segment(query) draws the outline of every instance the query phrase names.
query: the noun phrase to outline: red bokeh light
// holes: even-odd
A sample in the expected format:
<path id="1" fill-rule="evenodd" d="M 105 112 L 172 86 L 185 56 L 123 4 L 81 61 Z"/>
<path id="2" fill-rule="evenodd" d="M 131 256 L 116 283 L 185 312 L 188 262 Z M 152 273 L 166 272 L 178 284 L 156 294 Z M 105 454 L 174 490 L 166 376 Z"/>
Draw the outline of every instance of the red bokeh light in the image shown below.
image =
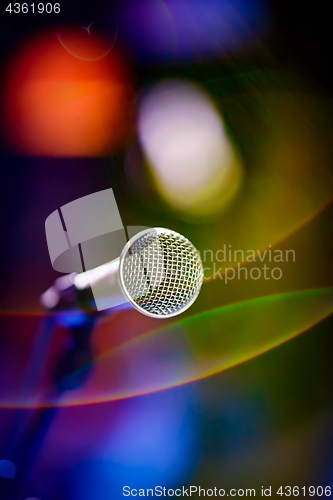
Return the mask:
<path id="1" fill-rule="evenodd" d="M 128 70 L 118 54 L 113 50 L 104 57 L 97 60 L 85 60 L 75 57 L 64 48 L 59 41 L 56 34 L 42 36 L 29 42 L 16 54 L 9 67 L 5 84 L 4 99 L 4 116 L 8 142 L 12 149 L 21 154 L 44 156 L 98 156 L 107 154 L 120 146 L 125 138 L 130 119 L 131 83 Z M 94 38 L 94 47 L 96 50 L 96 38 Z"/>
<path id="2" fill-rule="evenodd" d="M 112 35 L 108 34 L 101 35 L 101 30 L 95 27 L 95 22 L 90 27 L 86 28 L 71 26 L 62 26 L 57 29 L 57 36 L 61 44 L 69 53 L 78 58 L 86 60 L 96 60 L 106 56 L 112 49 L 116 40 L 117 33 Z"/>

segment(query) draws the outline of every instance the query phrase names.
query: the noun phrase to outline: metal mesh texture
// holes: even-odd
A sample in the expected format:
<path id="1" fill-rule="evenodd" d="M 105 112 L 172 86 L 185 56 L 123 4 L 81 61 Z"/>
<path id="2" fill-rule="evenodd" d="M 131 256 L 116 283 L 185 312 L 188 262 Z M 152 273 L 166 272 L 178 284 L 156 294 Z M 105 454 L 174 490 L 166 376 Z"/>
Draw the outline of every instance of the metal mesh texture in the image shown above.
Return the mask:
<path id="1" fill-rule="evenodd" d="M 154 316 L 170 316 L 180 313 L 192 304 L 199 293 L 203 279 L 203 269 L 199 253 L 189 240 L 177 233 L 167 230 L 152 230 L 138 239 L 132 244 L 123 257 L 121 276 L 123 286 L 132 302 L 149 315 Z"/>

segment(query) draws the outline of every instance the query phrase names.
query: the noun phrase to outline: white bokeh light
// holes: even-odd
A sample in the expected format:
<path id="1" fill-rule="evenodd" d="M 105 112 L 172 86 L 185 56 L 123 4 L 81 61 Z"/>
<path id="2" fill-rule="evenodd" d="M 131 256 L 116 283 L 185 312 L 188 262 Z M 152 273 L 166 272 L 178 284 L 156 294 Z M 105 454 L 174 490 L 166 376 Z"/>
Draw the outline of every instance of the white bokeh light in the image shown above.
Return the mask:
<path id="1" fill-rule="evenodd" d="M 139 109 L 138 124 L 140 142 L 155 178 L 157 187 L 161 195 L 178 210 L 192 215 L 207 215 L 219 209 L 231 199 L 235 193 L 239 183 L 241 171 L 233 146 L 225 131 L 221 117 L 211 100 L 202 89 L 191 83 L 180 81 L 172 81 L 159 84 L 150 90 L 143 98 Z"/>

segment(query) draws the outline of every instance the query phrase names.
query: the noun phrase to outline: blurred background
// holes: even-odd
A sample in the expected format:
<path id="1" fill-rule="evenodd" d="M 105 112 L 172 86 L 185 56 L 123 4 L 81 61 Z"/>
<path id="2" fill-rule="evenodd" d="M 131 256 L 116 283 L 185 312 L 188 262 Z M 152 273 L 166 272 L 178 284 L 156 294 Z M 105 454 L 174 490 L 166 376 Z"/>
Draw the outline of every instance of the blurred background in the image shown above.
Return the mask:
<path id="1" fill-rule="evenodd" d="M 273 498 L 280 486 L 333 486 L 332 325 L 333 294 L 332 251 L 333 224 L 332 120 L 331 21 L 326 3 L 295 5 L 279 0 L 60 0 L 51 13 L 41 12 L 14 14 L 1 7 L 0 149 L 2 182 L 2 227 L 0 300 L 0 498 L 6 500 L 100 500 L 123 498 L 123 487 L 140 488 L 198 486 L 205 488 L 251 488 L 272 487 Z M 61 274 L 52 269 L 45 236 L 45 219 L 62 205 L 109 187 L 113 189 L 124 226 L 167 227 L 185 235 L 200 251 L 206 271 L 202 290 L 195 304 L 181 316 L 164 322 L 143 316 L 138 311 L 118 309 L 101 317 L 93 310 L 47 314 L 40 304 L 40 296 Z M 281 268 L 281 279 L 248 276 L 252 268 L 265 265 Z M 295 259 L 270 261 L 267 252 L 294 250 Z M 238 262 L 243 271 L 226 281 L 225 268 L 237 268 Z M 255 262 L 241 261 L 252 249 L 259 256 Z M 240 251 L 236 259 L 226 251 L 223 262 L 219 257 L 224 248 Z M 53 12 L 59 2 L 60 13 Z"/>

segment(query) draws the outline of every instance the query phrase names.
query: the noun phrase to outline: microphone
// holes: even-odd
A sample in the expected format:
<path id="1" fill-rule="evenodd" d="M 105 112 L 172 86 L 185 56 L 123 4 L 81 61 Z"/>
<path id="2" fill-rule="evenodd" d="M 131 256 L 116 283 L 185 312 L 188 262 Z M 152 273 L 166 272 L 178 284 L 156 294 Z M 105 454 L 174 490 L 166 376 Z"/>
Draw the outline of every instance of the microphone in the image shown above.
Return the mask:
<path id="1" fill-rule="evenodd" d="M 169 318 L 180 314 L 189 308 L 195 301 L 199 294 L 203 280 L 203 268 L 199 252 L 189 240 L 177 232 L 163 228 L 152 228 L 140 232 L 130 239 L 123 249 L 119 258 L 80 274 L 74 273 L 57 279 L 53 286 L 41 296 L 41 302 L 47 309 L 60 310 L 70 309 L 78 306 L 82 308 L 87 307 L 87 290 L 92 290 L 98 310 L 105 310 L 117 305 L 128 303 L 141 313 L 154 318 Z"/>

